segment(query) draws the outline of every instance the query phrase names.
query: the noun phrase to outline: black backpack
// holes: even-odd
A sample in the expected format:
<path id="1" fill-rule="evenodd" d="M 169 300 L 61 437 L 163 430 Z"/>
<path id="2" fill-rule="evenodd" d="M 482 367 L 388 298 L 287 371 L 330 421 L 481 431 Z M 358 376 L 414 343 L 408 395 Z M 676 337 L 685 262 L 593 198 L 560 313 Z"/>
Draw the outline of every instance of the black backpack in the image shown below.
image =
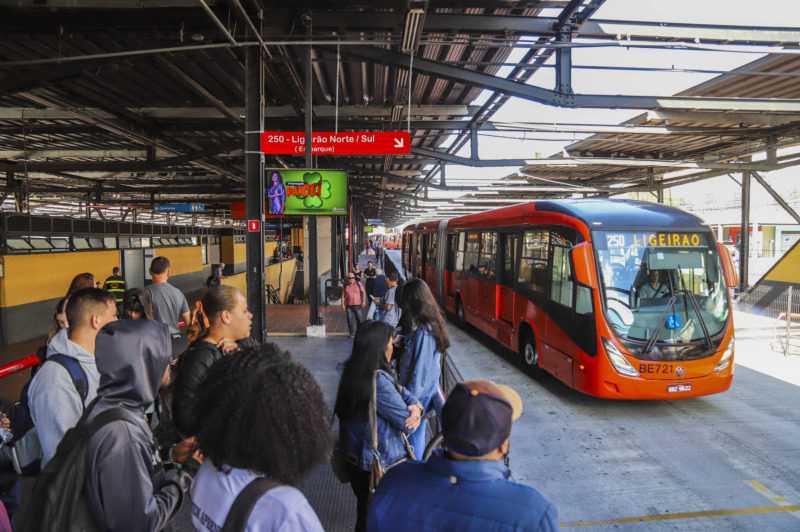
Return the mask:
<path id="1" fill-rule="evenodd" d="M 38 474 L 41 466 L 42 452 L 38 434 L 31 415 L 29 403 L 29 389 L 33 376 L 23 388 L 19 400 L 16 405 L 17 409 L 13 429 L 14 438 L 10 445 L 13 451 L 14 466 L 18 474 L 25 476 L 32 476 Z M 87 375 L 77 359 L 63 354 L 54 354 L 43 362 L 43 364 L 51 361 L 58 363 L 67 370 L 83 403 L 86 399 L 89 385 Z"/>
<path id="2" fill-rule="evenodd" d="M 59 445 L 56 453 L 38 476 L 30 496 L 29 509 L 21 528 L 21 532 L 38 532 L 46 530 L 52 532 L 92 532 L 100 529 L 90 509 L 89 502 L 84 490 L 87 466 L 87 451 L 89 438 L 105 425 L 113 421 L 122 420 L 135 424 L 136 420 L 133 414 L 122 408 L 112 408 L 101 413 L 87 425 L 86 419 L 95 403 L 93 402 L 85 411 L 78 423 L 66 433 Z"/>

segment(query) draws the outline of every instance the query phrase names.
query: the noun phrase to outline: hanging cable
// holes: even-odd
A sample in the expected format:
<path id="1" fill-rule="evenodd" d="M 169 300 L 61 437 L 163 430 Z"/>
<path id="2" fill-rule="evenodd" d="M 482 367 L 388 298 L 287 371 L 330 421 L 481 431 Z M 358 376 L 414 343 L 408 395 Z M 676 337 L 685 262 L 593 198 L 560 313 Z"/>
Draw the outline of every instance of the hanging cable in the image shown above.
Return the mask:
<path id="1" fill-rule="evenodd" d="M 411 109 L 412 85 L 413 63 L 413 53 L 410 56 L 409 70 L 408 79 L 408 105 L 407 118 L 407 131 L 410 135 Z M 410 137 L 409 142 L 410 144 Z"/>
<path id="2" fill-rule="evenodd" d="M 341 56 L 340 55 L 340 43 L 337 43 L 337 53 L 336 78 L 335 85 L 336 83 L 335 96 L 335 134 L 338 135 L 338 101 L 339 95 L 340 73 Z"/>

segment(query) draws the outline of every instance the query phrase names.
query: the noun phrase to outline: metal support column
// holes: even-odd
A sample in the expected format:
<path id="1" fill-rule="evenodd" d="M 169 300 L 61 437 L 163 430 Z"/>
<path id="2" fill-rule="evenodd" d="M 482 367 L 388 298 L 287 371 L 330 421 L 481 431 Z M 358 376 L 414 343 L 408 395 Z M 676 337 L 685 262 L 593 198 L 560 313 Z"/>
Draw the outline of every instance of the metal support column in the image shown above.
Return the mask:
<path id="1" fill-rule="evenodd" d="M 245 189 L 246 217 L 248 221 L 248 231 L 246 237 L 246 266 L 247 300 L 249 309 L 253 315 L 251 330 L 251 336 L 260 342 L 265 341 L 267 335 L 266 318 L 265 269 L 263 226 L 265 190 L 262 157 L 260 153 L 260 132 L 263 128 L 262 115 L 263 67 L 261 57 L 261 49 L 256 47 L 247 47 L 245 51 L 246 55 L 246 98 L 245 141 L 246 175 Z M 249 221 L 258 221 L 259 231 L 250 231 Z"/>
<path id="2" fill-rule="evenodd" d="M 331 232 L 330 234 L 331 242 L 331 264 L 330 279 L 336 279 L 341 277 L 338 274 L 338 261 L 339 251 L 338 228 L 339 217 L 334 215 L 331 218 L 330 228 Z"/>
<path id="3" fill-rule="evenodd" d="M 317 217 L 313 215 L 308 217 L 309 239 L 309 259 L 306 264 L 309 274 L 309 324 L 313 326 L 319 325 L 319 291 L 317 225 Z M 309 43 L 306 50 L 305 95 L 305 167 L 309 169 L 313 168 L 312 143 L 312 123 L 313 101 L 312 95 L 313 81 L 313 61 L 312 48 Z M 307 11 L 304 15 L 303 21 L 306 26 L 306 36 L 309 41 L 312 37 L 312 25 L 311 12 Z"/>
<path id="4" fill-rule="evenodd" d="M 739 257 L 739 265 L 740 293 L 745 291 L 748 288 L 750 236 L 750 218 L 749 213 L 750 209 L 751 189 L 751 176 L 749 171 L 742 171 L 742 199 L 741 203 L 742 207 L 741 218 L 741 241 Z"/>
<path id="5" fill-rule="evenodd" d="M 568 45 L 563 47 L 557 48 L 556 53 L 556 82 L 555 91 L 562 94 L 569 95 L 573 94 L 573 90 L 571 84 L 571 49 Z M 565 25 L 562 31 L 557 34 L 556 42 L 565 44 L 569 44 L 572 39 L 572 35 L 569 25 Z"/>

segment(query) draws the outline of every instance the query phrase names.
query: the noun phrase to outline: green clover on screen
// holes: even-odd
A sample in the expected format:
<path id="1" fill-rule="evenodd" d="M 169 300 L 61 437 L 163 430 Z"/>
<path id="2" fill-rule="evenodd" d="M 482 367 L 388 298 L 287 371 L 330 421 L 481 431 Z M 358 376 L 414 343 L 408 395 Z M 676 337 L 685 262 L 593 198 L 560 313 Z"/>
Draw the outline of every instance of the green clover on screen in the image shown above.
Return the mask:
<path id="1" fill-rule="evenodd" d="M 316 184 L 321 182 L 320 196 L 308 196 L 304 198 L 303 203 L 306 208 L 320 208 L 323 204 L 323 199 L 329 199 L 331 196 L 331 184 L 327 181 L 322 180 L 322 175 L 318 172 L 308 172 L 304 174 L 303 179 L 306 184 L 311 185 Z"/>

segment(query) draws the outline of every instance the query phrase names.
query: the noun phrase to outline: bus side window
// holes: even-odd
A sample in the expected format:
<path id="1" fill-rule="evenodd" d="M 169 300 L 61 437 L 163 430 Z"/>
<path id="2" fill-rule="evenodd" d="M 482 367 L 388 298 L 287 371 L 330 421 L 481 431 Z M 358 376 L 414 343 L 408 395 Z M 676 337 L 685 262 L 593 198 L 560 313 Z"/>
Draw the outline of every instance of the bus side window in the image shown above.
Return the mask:
<path id="1" fill-rule="evenodd" d="M 539 292 L 543 292 L 546 282 L 547 260 L 547 252 L 549 244 L 549 232 L 546 228 L 537 230 L 524 232 L 523 238 L 519 277 L 519 286 Z"/>
<path id="2" fill-rule="evenodd" d="M 465 247 L 466 235 L 463 231 L 457 234 L 456 262 L 455 267 L 455 271 L 458 272 L 463 273 L 464 271 Z"/>
<path id="3" fill-rule="evenodd" d="M 497 233 L 491 232 L 482 233 L 481 248 L 481 254 L 479 258 L 478 269 L 478 274 L 485 278 L 490 279 L 495 277 L 496 261 L 496 249 Z"/>
<path id="4" fill-rule="evenodd" d="M 480 239 L 480 233 L 475 232 L 471 232 L 467 234 L 464 268 L 468 269 L 468 273 L 477 274 Z"/>
<path id="5" fill-rule="evenodd" d="M 571 280 L 571 270 L 569 260 L 569 249 L 561 246 L 553 246 L 553 266 L 550 295 L 552 300 L 568 307 L 572 307 L 572 297 L 573 283 Z"/>

